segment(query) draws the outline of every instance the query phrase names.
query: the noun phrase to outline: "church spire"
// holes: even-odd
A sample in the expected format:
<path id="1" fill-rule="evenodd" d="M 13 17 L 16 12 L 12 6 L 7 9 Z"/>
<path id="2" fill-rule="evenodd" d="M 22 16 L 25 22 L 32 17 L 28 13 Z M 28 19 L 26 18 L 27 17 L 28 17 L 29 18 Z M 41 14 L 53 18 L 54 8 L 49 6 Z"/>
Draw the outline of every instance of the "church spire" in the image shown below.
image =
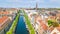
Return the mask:
<path id="1" fill-rule="evenodd" d="M 36 3 L 36 12 L 38 8 L 38 3 Z"/>

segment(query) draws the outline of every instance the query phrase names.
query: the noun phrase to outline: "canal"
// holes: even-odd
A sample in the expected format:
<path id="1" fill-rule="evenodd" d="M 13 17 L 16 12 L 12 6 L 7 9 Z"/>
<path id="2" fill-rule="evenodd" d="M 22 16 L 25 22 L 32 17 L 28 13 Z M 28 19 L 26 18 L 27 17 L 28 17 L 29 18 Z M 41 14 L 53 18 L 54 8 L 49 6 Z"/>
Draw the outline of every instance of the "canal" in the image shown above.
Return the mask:
<path id="1" fill-rule="evenodd" d="M 15 34 L 29 34 L 28 29 L 27 31 L 26 25 L 24 21 L 24 16 L 22 16 L 20 15 L 19 19 L 15 32 Z"/>

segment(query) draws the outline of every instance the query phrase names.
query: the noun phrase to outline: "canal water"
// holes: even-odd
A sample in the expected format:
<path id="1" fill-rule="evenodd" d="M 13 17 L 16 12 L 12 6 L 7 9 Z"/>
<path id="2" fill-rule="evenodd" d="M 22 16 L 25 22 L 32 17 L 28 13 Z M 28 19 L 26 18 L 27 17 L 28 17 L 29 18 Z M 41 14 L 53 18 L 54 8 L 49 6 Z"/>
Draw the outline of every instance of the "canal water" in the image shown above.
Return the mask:
<path id="1" fill-rule="evenodd" d="M 22 16 L 20 15 L 18 23 L 16 29 L 15 34 L 29 34 L 28 29 L 27 31 L 26 25 L 24 21 L 24 16 Z"/>

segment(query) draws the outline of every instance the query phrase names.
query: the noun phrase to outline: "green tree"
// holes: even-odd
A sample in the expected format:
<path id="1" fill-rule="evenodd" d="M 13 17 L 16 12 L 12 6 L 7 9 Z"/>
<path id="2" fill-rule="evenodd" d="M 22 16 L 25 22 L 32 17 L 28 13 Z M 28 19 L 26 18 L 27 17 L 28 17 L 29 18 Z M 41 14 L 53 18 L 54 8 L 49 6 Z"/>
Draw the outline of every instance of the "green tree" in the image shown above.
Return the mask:
<path id="1" fill-rule="evenodd" d="M 60 25 L 54 20 L 48 20 L 48 22 L 49 28 L 51 26 L 56 27 Z"/>
<path id="2" fill-rule="evenodd" d="M 53 25 L 53 27 L 58 27 L 60 25 L 56 22 L 54 22 Z"/>
<path id="3" fill-rule="evenodd" d="M 48 20 L 48 25 L 49 27 L 52 26 L 53 23 L 52 20 Z"/>

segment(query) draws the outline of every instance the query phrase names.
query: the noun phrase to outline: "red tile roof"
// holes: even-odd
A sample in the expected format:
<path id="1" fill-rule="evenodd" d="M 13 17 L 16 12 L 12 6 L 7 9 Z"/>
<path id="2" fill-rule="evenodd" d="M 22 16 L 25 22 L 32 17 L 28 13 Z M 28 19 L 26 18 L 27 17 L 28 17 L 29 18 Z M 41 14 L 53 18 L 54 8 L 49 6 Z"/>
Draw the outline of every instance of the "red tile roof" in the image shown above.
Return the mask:
<path id="1" fill-rule="evenodd" d="M 5 11 L 7 12 L 2 13 L 5 14 L 9 14 L 9 12 Z"/>
<path id="2" fill-rule="evenodd" d="M 46 29 L 48 28 L 46 24 L 43 24 L 45 23 L 41 20 L 39 20 L 41 26 L 44 30 L 48 30 Z"/>
<path id="3" fill-rule="evenodd" d="M 55 28 L 58 28 L 56 29 L 60 31 L 60 26 Z"/>
<path id="4" fill-rule="evenodd" d="M 7 16 L 2 16 L 4 17 L 0 18 L 0 24 L 1 24 L 9 17 Z"/>
<path id="5" fill-rule="evenodd" d="M 54 29 L 55 28 L 57 28 L 58 31 L 60 31 L 60 26 L 56 27 L 50 27 L 49 30 L 50 31 L 52 32 Z"/>
<path id="6" fill-rule="evenodd" d="M 51 32 L 54 30 L 54 27 L 51 26 L 48 30 Z"/>
<path id="7" fill-rule="evenodd" d="M 4 12 L 0 12 L 0 14 L 9 14 L 11 12 L 6 11 Z"/>
<path id="8" fill-rule="evenodd" d="M 3 14 L 3 12 L 0 12 L 0 14 Z"/>
<path id="9" fill-rule="evenodd" d="M 9 21 L 7 20 L 9 20 L 8 16 L 2 16 L 4 17 L 0 18 L 0 30 L 4 29 L 5 25 L 6 27 Z"/>

